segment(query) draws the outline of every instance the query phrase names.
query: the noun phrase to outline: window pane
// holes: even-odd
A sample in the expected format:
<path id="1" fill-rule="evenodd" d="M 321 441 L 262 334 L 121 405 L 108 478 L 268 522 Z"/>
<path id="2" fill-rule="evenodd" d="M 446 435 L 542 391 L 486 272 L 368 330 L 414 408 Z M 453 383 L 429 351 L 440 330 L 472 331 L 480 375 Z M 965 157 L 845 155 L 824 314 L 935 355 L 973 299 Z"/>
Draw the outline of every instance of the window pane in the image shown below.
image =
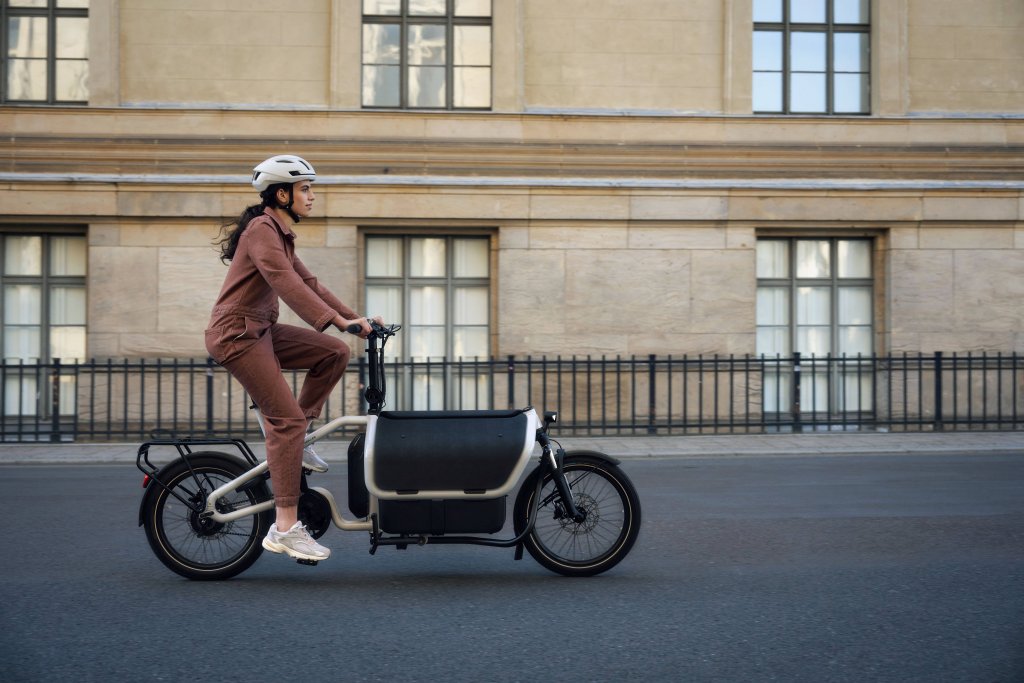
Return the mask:
<path id="1" fill-rule="evenodd" d="M 464 16 L 487 17 L 491 16 L 491 0 L 455 0 L 455 5 L 454 10 L 455 16 Z"/>
<path id="2" fill-rule="evenodd" d="M 870 0 L 834 0 L 833 10 L 834 14 L 833 18 L 833 22 L 839 24 L 865 24 L 869 23 L 869 10 Z"/>
<path id="3" fill-rule="evenodd" d="M 407 98 L 409 107 L 441 108 L 445 107 L 446 89 L 444 67 L 410 67 L 408 71 L 408 91 Z"/>
<path id="4" fill-rule="evenodd" d="M 782 73 L 774 73 L 758 72 L 753 74 L 753 81 L 752 100 L 753 110 L 757 112 L 778 112 L 783 111 Z"/>
<path id="5" fill-rule="evenodd" d="M 48 53 L 47 17 L 9 17 L 8 22 L 8 35 L 7 56 L 13 58 L 46 58 Z"/>
<path id="6" fill-rule="evenodd" d="M 410 15 L 444 15 L 446 11 L 446 0 L 408 0 L 408 10 Z"/>
<path id="7" fill-rule="evenodd" d="M 362 100 L 364 106 L 389 107 L 396 107 L 400 105 L 400 66 L 363 66 L 363 75 Z"/>
<path id="8" fill-rule="evenodd" d="M 364 24 L 363 29 L 363 64 L 400 64 L 400 26 L 388 24 Z"/>
<path id="9" fill-rule="evenodd" d="M 56 58 L 61 59 L 84 59 L 88 57 L 88 17 L 57 17 L 56 22 Z"/>
<path id="10" fill-rule="evenodd" d="M 410 309 L 408 316 L 411 325 L 444 325 L 446 320 L 445 309 L 445 289 L 441 287 L 414 287 L 410 289 Z"/>
<path id="11" fill-rule="evenodd" d="M 8 376 L 5 382 L 4 393 L 5 415 L 36 415 L 36 404 L 37 382 L 35 376 L 27 375 L 22 378 Z"/>
<path id="12" fill-rule="evenodd" d="M 781 71 L 783 67 L 783 48 L 783 33 L 779 31 L 755 31 L 753 35 L 752 55 L 753 61 L 753 67 L 755 71 Z"/>
<path id="13" fill-rule="evenodd" d="M 50 327 L 50 358 L 60 358 L 63 361 L 85 360 L 85 342 L 86 338 L 85 327 L 78 326 L 70 327 Z"/>
<path id="14" fill-rule="evenodd" d="M 788 288 L 776 287 L 759 287 L 757 291 L 756 316 L 756 324 L 760 326 L 788 325 L 790 321 Z"/>
<path id="15" fill-rule="evenodd" d="M 871 355 L 872 348 L 871 339 L 871 328 L 868 326 L 855 326 L 851 327 L 840 327 L 839 332 L 839 355 L 845 354 L 848 356 L 855 356 L 858 354 L 865 356 Z"/>
<path id="16" fill-rule="evenodd" d="M 444 379 L 437 373 L 418 373 L 413 377 L 412 404 L 411 408 L 415 410 L 438 409 L 443 408 L 444 388 Z"/>
<path id="17" fill-rule="evenodd" d="M 398 286 L 384 286 L 372 285 L 367 287 L 366 302 L 368 315 L 381 315 L 386 322 L 402 322 L 402 289 Z"/>
<path id="18" fill-rule="evenodd" d="M 841 411 L 873 411 L 873 376 L 869 373 L 860 373 L 850 372 L 842 375 L 843 404 L 840 408 Z"/>
<path id="19" fill-rule="evenodd" d="M 756 353 L 759 355 L 778 356 L 787 356 L 791 355 L 789 347 L 789 339 L 788 328 L 782 327 L 757 327 Z"/>
<path id="20" fill-rule="evenodd" d="M 5 285 L 4 290 L 4 309 L 3 320 L 5 325 L 39 325 L 41 321 L 41 287 L 37 285 L 21 284 L 17 285 Z"/>
<path id="21" fill-rule="evenodd" d="M 871 243 L 867 240 L 839 240 L 837 245 L 838 277 L 843 278 L 871 278 Z"/>
<path id="22" fill-rule="evenodd" d="M 454 80 L 453 106 L 461 108 L 487 108 L 491 106 L 491 72 L 490 67 L 455 67 L 453 76 Z"/>
<path id="23" fill-rule="evenodd" d="M 402 240 L 397 238 L 367 237 L 366 242 L 366 274 L 370 277 L 400 277 L 402 273 Z"/>
<path id="24" fill-rule="evenodd" d="M 57 0 L 57 7 L 62 8 L 89 8 L 89 0 Z"/>
<path id="25" fill-rule="evenodd" d="M 830 265 L 829 240 L 798 240 L 796 252 L 798 278 L 825 278 L 830 277 L 831 270 Z"/>
<path id="26" fill-rule="evenodd" d="M 836 74 L 834 81 L 834 91 L 833 112 L 838 113 L 868 113 L 870 109 L 870 89 L 868 76 L 864 74 Z"/>
<path id="27" fill-rule="evenodd" d="M 754 0 L 753 5 L 753 21 L 758 22 L 781 22 L 783 18 L 782 7 L 783 0 Z"/>
<path id="28" fill-rule="evenodd" d="M 410 263 L 411 277 L 443 277 L 446 273 L 446 241 L 442 238 L 415 238 L 410 241 L 411 256 Z"/>
<path id="29" fill-rule="evenodd" d="M 53 237 L 50 244 L 50 275 L 65 276 L 82 276 L 86 274 L 86 241 L 84 237 Z"/>
<path id="30" fill-rule="evenodd" d="M 7 236 L 4 241 L 5 254 L 4 265 L 4 275 L 33 275 L 38 276 L 42 274 L 42 239 L 38 236 Z"/>
<path id="31" fill-rule="evenodd" d="M 5 326 L 4 333 L 4 358 L 33 359 L 41 359 L 40 344 L 40 326 Z"/>
<path id="32" fill-rule="evenodd" d="M 826 42 L 827 34 L 823 32 L 801 32 L 792 32 L 790 39 L 790 66 L 792 71 L 811 72 L 824 72 L 826 68 Z"/>
<path id="33" fill-rule="evenodd" d="M 57 60 L 56 65 L 55 97 L 56 101 L 79 102 L 88 101 L 88 61 L 82 60 Z"/>
<path id="34" fill-rule="evenodd" d="M 398 15 L 400 12 L 401 0 L 363 0 L 363 13 L 367 15 Z"/>
<path id="35" fill-rule="evenodd" d="M 790 81 L 790 111 L 796 113 L 824 113 L 826 109 L 826 79 L 825 74 L 792 74 Z"/>
<path id="36" fill-rule="evenodd" d="M 487 26 L 454 26 L 454 64 L 458 66 L 489 66 L 491 62 L 491 28 Z"/>
<path id="37" fill-rule="evenodd" d="M 831 321 L 831 291 L 829 287 L 798 287 L 797 292 L 797 325 L 829 325 Z"/>
<path id="38" fill-rule="evenodd" d="M 407 55 L 408 63 L 412 65 L 446 65 L 446 28 L 441 25 L 415 24 L 408 27 L 408 44 Z"/>
<path id="39" fill-rule="evenodd" d="M 790 0 L 790 21 L 797 23 L 824 23 L 826 20 L 826 0 Z"/>
<path id="40" fill-rule="evenodd" d="M 454 358 L 485 358 L 489 356 L 488 339 L 488 327 L 460 327 L 454 329 L 453 353 Z"/>
<path id="41" fill-rule="evenodd" d="M 430 327 L 422 326 L 410 327 L 407 334 L 410 359 L 442 359 L 446 356 L 445 345 L 445 330 L 443 326 Z"/>
<path id="42" fill-rule="evenodd" d="M 85 288 L 80 286 L 70 287 L 61 286 L 50 288 L 50 301 L 49 322 L 54 325 L 84 325 L 86 321 L 86 303 Z"/>
<path id="43" fill-rule="evenodd" d="M 835 33 L 834 38 L 834 54 L 833 63 L 835 71 L 850 72 L 867 72 L 869 68 L 869 36 L 865 33 Z"/>
<path id="44" fill-rule="evenodd" d="M 45 8 L 47 5 L 47 0 L 8 0 L 8 5 L 11 7 L 24 7 Z"/>
<path id="45" fill-rule="evenodd" d="M 461 287 L 454 290 L 453 325 L 487 325 L 489 321 L 489 295 L 487 287 L 477 287 L 471 288 Z"/>
<path id="46" fill-rule="evenodd" d="M 46 88 L 46 61 L 41 59 L 36 60 L 16 59 L 8 59 L 7 64 L 7 96 L 9 100 L 32 101 L 41 101 L 47 99 Z"/>
<path id="47" fill-rule="evenodd" d="M 757 265 L 756 269 L 758 278 L 785 278 L 789 276 L 789 242 L 782 240 L 758 240 L 756 245 Z"/>
<path id="48" fill-rule="evenodd" d="M 797 346 L 796 350 L 802 354 L 817 356 L 822 357 L 827 356 L 831 351 L 831 328 L 827 326 L 803 326 L 797 328 Z"/>
<path id="49" fill-rule="evenodd" d="M 487 277 L 489 273 L 489 241 L 485 239 L 456 239 L 453 244 L 454 253 L 453 268 L 453 277 Z"/>
<path id="50" fill-rule="evenodd" d="M 872 321 L 872 305 L 871 288 L 865 287 L 841 287 L 838 292 L 838 321 L 840 325 L 870 325 Z"/>

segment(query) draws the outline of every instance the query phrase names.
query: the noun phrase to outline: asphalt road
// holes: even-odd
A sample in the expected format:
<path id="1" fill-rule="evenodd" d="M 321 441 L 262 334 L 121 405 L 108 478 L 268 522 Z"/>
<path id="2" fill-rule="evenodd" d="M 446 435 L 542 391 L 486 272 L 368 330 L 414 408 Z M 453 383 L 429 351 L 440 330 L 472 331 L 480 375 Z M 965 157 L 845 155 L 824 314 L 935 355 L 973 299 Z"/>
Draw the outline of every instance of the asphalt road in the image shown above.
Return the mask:
<path id="1" fill-rule="evenodd" d="M 277 681 L 295 679 L 346 681 L 831 681 L 1024 682 L 1024 456 L 994 454 L 683 458 L 631 460 L 624 465 L 636 484 L 644 506 L 644 528 L 631 556 L 608 574 L 584 580 L 553 576 L 529 558 L 514 563 L 511 550 L 471 547 L 384 548 L 370 557 L 365 535 L 331 530 L 323 540 L 336 552 L 331 560 L 309 568 L 267 553 L 245 574 L 224 583 L 192 583 L 171 573 L 152 556 L 142 530 L 136 526 L 141 476 L 132 466 L 0 467 L 0 494 L 7 531 L 0 566 L 0 681 Z M 344 478 L 332 472 L 317 479 L 343 497 Z"/>

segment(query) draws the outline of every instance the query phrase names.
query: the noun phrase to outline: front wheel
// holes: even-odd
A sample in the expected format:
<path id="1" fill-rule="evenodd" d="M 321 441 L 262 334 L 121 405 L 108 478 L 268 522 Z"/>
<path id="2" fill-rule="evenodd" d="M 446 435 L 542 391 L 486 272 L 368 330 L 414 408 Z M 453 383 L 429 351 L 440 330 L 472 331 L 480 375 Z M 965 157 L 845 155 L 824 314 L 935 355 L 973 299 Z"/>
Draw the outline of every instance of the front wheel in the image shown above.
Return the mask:
<path id="1" fill-rule="evenodd" d="M 261 543 L 272 520 L 269 510 L 222 524 L 201 516 L 193 507 L 203 508 L 209 493 L 246 472 L 250 468 L 239 459 L 222 453 L 207 452 L 190 455 L 188 463 L 180 459 L 157 474 L 165 488 L 152 481 L 143 506 L 142 519 L 148 541 L 155 554 L 171 570 L 187 578 L 197 580 L 227 579 L 250 567 L 263 551 Z M 263 481 L 257 481 L 241 487 L 216 502 L 217 509 L 226 512 L 267 500 L 271 497 Z"/>
<path id="2" fill-rule="evenodd" d="M 535 525 L 523 543 L 530 553 L 544 568 L 568 576 L 590 576 L 606 571 L 620 562 L 628 553 L 637 539 L 641 520 L 641 510 L 638 496 L 631 482 L 619 467 L 597 454 L 577 452 L 565 455 L 562 470 L 573 496 L 575 504 L 585 517 L 581 522 L 576 522 L 567 515 L 551 474 L 538 469 L 527 478 L 517 496 L 514 511 L 514 524 L 517 536 L 527 528 L 537 489 L 537 478 L 543 476 Z"/>

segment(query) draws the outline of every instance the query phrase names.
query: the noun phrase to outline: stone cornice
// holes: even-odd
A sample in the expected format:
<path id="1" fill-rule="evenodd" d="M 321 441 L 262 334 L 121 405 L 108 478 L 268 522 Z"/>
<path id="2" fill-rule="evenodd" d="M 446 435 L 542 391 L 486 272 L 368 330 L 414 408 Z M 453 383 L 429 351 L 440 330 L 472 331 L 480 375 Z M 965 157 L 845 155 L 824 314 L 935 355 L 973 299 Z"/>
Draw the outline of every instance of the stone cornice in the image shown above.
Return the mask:
<path id="1" fill-rule="evenodd" d="M 574 178 L 723 179 L 801 179 L 1024 180 L 1024 118 L 820 118 L 610 116 L 575 114 L 499 114 L 54 108 L 0 107 L 0 172 L 7 174 L 96 174 L 116 176 L 163 175 L 198 176 L 232 175 L 268 154 L 291 151 L 310 157 L 324 176 L 445 176 Z"/>

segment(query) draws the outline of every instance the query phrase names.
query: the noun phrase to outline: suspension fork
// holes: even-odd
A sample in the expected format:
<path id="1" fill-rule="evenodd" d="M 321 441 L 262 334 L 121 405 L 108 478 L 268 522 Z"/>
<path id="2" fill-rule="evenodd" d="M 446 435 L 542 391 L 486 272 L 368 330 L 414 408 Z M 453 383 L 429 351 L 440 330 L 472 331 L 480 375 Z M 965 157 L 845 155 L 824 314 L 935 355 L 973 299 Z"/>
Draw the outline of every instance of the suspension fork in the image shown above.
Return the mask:
<path id="1" fill-rule="evenodd" d="M 551 475 L 566 513 L 575 523 L 582 523 L 587 516 L 576 507 L 571 490 L 562 469 L 564 450 L 560 448 L 553 449 L 551 442 L 546 433 L 538 432 L 538 441 L 542 447 L 542 461 Z"/>

